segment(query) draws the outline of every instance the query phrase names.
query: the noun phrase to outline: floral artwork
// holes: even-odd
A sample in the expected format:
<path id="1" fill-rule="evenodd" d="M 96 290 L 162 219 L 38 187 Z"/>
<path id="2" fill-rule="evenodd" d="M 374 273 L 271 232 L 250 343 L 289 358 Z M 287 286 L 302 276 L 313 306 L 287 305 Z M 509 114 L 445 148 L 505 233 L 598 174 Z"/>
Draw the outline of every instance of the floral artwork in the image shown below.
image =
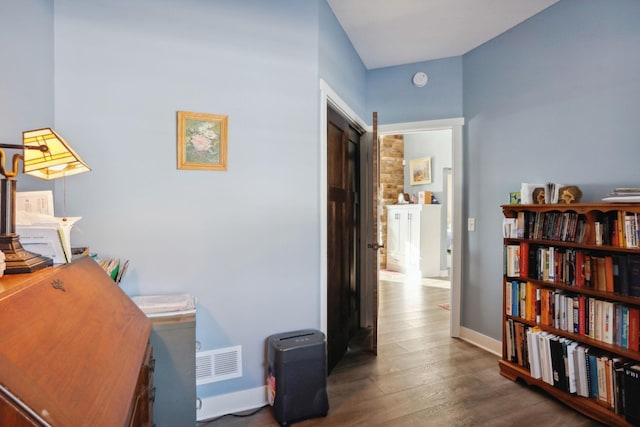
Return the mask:
<path id="1" fill-rule="evenodd" d="M 197 113 L 178 111 L 178 169 L 215 170 L 227 170 L 227 116 L 202 113 Z"/>

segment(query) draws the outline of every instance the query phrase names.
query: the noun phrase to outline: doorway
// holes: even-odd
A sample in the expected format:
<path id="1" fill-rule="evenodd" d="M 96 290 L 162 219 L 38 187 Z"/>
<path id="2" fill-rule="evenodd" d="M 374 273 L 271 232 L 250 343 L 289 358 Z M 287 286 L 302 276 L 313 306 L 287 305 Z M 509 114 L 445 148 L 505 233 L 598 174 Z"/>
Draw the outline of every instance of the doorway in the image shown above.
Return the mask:
<path id="1" fill-rule="evenodd" d="M 419 271 L 414 271 L 410 275 L 448 280 L 450 266 L 447 256 L 452 247 L 451 240 L 452 187 L 449 182 L 452 168 L 452 129 L 442 129 L 402 134 L 381 135 L 380 152 L 381 163 L 385 165 L 380 174 L 380 186 L 384 207 L 381 222 L 386 247 L 382 250 L 380 260 L 380 269 L 404 272 L 409 266 L 401 262 L 402 254 L 398 252 L 397 243 L 398 212 L 406 210 L 396 206 L 407 198 L 417 211 L 410 215 L 422 217 L 420 240 L 409 239 L 401 249 L 407 250 L 406 245 L 419 257 L 419 264 L 411 267 L 419 267 Z M 410 174 L 412 167 L 425 161 L 429 162 L 428 179 L 415 183 Z M 388 212 L 394 212 L 394 218 L 387 218 Z M 396 240 L 389 241 L 392 234 Z M 387 226 L 392 226 L 390 231 Z"/>
<path id="2" fill-rule="evenodd" d="M 463 155 L 462 134 L 463 118 L 454 118 L 439 120 L 402 123 L 378 126 L 380 135 L 395 135 L 446 129 L 451 129 L 452 159 L 450 185 L 447 186 L 447 191 L 450 195 L 444 196 L 447 200 L 451 198 L 450 206 L 452 211 L 451 220 L 451 244 L 452 248 L 449 279 L 451 288 L 450 295 L 450 317 L 449 332 L 451 337 L 460 337 L 461 282 L 462 274 L 462 263 L 461 259 L 463 231 L 462 210 Z"/>
<path id="3" fill-rule="evenodd" d="M 320 79 L 320 90 L 319 108 L 320 116 L 320 155 L 319 159 L 320 187 L 320 248 L 319 259 L 320 265 L 319 304 L 320 328 L 326 335 L 327 329 L 327 238 L 327 218 L 326 214 L 327 198 L 327 178 L 326 174 L 327 162 L 326 152 L 327 130 L 327 106 L 331 105 L 337 108 L 353 121 L 369 132 L 370 128 L 326 82 Z M 388 134 L 412 132 L 439 129 L 452 129 L 453 153 L 453 186 L 453 210 L 452 239 L 454 247 L 462 248 L 462 207 L 463 157 L 462 134 L 463 118 L 446 119 L 382 125 L 378 128 L 380 133 Z M 460 337 L 460 293 L 462 268 L 461 255 L 462 250 L 453 251 L 451 265 L 451 288 L 450 299 L 451 303 L 449 336 Z M 362 317 L 361 326 L 367 327 L 372 325 L 375 317 L 373 308 L 372 287 L 377 286 L 377 282 L 373 283 L 365 282 L 361 290 L 361 313 Z"/>

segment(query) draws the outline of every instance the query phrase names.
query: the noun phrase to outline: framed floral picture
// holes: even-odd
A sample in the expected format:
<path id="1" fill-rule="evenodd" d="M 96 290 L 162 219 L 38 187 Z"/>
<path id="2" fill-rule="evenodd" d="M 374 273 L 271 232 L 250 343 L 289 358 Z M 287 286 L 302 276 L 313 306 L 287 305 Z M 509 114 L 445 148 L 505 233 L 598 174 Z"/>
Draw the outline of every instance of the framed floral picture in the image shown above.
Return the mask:
<path id="1" fill-rule="evenodd" d="M 410 185 L 416 185 L 431 184 L 432 180 L 431 175 L 431 157 L 424 157 L 410 160 Z"/>
<path id="2" fill-rule="evenodd" d="M 228 116 L 212 114 L 177 111 L 177 169 L 227 171 L 227 136 Z"/>

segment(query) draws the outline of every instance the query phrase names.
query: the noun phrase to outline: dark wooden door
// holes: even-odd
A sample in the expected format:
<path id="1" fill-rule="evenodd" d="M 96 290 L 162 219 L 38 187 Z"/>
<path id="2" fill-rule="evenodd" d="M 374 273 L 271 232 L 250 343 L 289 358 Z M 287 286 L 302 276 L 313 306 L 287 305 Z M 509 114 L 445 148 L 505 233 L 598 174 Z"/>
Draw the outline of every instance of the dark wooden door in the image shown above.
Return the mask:
<path id="1" fill-rule="evenodd" d="M 346 352 L 350 339 L 358 328 L 359 308 L 359 249 L 360 227 L 358 199 L 357 192 L 359 188 L 359 133 L 345 118 L 329 107 L 327 118 L 327 222 L 327 348 L 327 360 L 329 373 Z"/>
<path id="2" fill-rule="evenodd" d="M 366 187 L 369 190 L 367 194 L 373 198 L 372 205 L 367 208 L 368 221 L 367 228 L 368 244 L 367 273 L 367 277 L 372 277 L 371 286 L 372 290 L 373 318 L 373 325 L 371 345 L 371 349 L 377 356 L 378 346 L 379 294 L 378 272 L 379 262 L 379 255 L 378 251 L 383 245 L 381 235 L 379 219 L 381 216 L 381 211 L 382 207 L 379 203 L 380 185 L 380 163 L 379 159 L 380 143 L 378 136 L 378 117 L 377 112 L 373 112 L 372 119 L 371 152 L 371 162 L 367 165 L 367 169 L 370 170 L 371 179 L 370 186 Z"/>

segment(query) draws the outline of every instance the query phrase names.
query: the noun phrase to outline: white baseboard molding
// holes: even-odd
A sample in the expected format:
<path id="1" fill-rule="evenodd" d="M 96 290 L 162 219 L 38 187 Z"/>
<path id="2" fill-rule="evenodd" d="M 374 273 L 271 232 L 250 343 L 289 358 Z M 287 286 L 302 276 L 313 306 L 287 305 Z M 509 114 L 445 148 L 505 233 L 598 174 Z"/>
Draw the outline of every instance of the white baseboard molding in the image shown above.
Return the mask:
<path id="1" fill-rule="evenodd" d="M 485 335 L 479 333 L 475 331 L 461 326 L 459 338 L 464 340 L 474 345 L 498 356 L 501 357 L 502 353 L 502 342 L 494 339 Z"/>
<path id="2" fill-rule="evenodd" d="M 199 398 L 201 404 L 197 410 L 196 416 L 198 421 L 204 421 L 209 419 L 259 408 L 267 404 L 267 387 L 264 386 L 205 398 Z"/>
<path id="3" fill-rule="evenodd" d="M 206 398 L 201 398 L 201 405 L 197 411 L 197 420 L 199 422 L 229 414 L 239 413 L 259 408 L 268 404 L 267 395 L 267 387 L 264 386 Z M 459 338 L 500 357 L 502 353 L 502 343 L 499 341 L 477 332 L 468 328 L 460 327 L 460 333 Z"/>

